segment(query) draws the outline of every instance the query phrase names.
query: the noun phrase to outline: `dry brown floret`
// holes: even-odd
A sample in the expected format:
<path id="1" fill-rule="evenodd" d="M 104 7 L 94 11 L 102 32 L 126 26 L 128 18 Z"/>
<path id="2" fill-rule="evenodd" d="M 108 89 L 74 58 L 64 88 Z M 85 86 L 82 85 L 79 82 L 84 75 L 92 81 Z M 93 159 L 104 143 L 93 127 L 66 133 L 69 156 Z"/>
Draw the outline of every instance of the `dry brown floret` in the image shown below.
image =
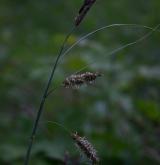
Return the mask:
<path id="1" fill-rule="evenodd" d="M 72 75 L 66 78 L 63 82 L 63 86 L 66 88 L 72 88 L 76 87 L 76 88 L 84 84 L 90 84 L 94 82 L 95 81 L 97 77 L 102 76 L 101 74 L 97 72 L 98 73 L 86 72 L 84 73 Z"/>
<path id="2" fill-rule="evenodd" d="M 99 161 L 99 157 L 97 156 L 97 152 L 89 141 L 84 137 L 79 136 L 77 133 L 74 133 L 70 135 L 72 136 L 72 137 L 79 149 L 86 155 L 88 159 L 92 161 L 92 164 L 97 164 Z"/>

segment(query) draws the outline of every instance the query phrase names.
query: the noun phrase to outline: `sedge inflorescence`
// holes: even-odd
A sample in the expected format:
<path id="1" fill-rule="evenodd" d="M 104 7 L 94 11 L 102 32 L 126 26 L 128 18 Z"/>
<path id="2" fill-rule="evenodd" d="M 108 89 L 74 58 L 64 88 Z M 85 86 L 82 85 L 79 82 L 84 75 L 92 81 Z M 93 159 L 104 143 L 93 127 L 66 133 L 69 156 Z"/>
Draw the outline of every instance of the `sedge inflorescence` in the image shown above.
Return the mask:
<path id="1" fill-rule="evenodd" d="M 99 157 L 97 156 L 97 152 L 89 141 L 84 137 L 79 136 L 77 133 L 72 133 L 71 135 L 77 146 L 84 154 L 85 155 L 86 155 L 89 160 L 91 160 L 93 165 L 98 163 L 99 161 Z"/>
<path id="2" fill-rule="evenodd" d="M 103 75 L 97 72 L 96 73 L 88 72 L 84 72 L 86 73 L 75 74 L 68 77 L 63 81 L 63 86 L 66 88 L 75 88 L 75 87 L 77 88 L 82 85 L 85 84 L 91 84 L 95 81 L 97 77 L 101 76 Z"/>
<path id="3" fill-rule="evenodd" d="M 91 7 L 95 2 L 97 0 L 84 0 L 84 2 L 81 7 L 79 11 L 78 15 L 75 19 L 75 26 L 79 26 L 79 25 L 82 21 L 86 15 L 88 11 L 89 11 Z"/>

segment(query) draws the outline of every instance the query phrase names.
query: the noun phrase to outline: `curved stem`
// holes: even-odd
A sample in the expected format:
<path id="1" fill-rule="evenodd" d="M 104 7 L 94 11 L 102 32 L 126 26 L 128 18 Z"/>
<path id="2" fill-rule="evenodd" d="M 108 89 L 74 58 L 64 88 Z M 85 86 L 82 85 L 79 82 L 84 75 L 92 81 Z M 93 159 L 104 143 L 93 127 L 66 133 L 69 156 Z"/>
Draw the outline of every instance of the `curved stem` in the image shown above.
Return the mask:
<path id="1" fill-rule="evenodd" d="M 54 76 L 55 71 L 57 67 L 59 60 L 61 56 L 66 42 L 70 36 L 76 28 L 77 27 L 73 27 L 72 29 L 67 35 L 64 40 L 57 57 L 52 69 L 45 89 L 41 100 L 40 104 L 35 120 L 31 134 L 29 141 L 28 147 L 25 158 L 24 165 L 28 165 L 29 163 L 31 151 L 33 145 L 33 141 L 35 138 L 36 133 L 38 126 L 39 121 L 42 113 L 45 102 L 49 88 Z"/>
<path id="2" fill-rule="evenodd" d="M 72 49 L 82 41 L 92 35 L 98 32 L 111 27 L 124 26 L 132 26 L 136 27 L 143 28 L 151 30 L 151 31 L 147 33 L 140 38 L 135 41 L 131 42 L 120 47 L 106 54 L 108 55 L 112 55 L 130 46 L 140 42 L 147 38 L 148 37 L 155 31 L 156 31 L 160 32 L 158 29 L 160 26 L 160 24 L 159 24 L 155 27 L 154 28 L 143 25 L 135 24 L 112 24 L 110 25 L 104 26 L 93 31 L 83 36 L 77 41 L 73 44 L 63 53 L 61 57 L 63 57 L 68 54 L 71 50 Z M 96 62 L 92 62 L 88 64 L 79 70 L 72 74 L 76 74 L 85 69 L 90 65 L 94 64 Z M 52 89 L 48 92 L 47 97 L 54 92 L 57 88 L 62 87 L 60 86 L 62 85 L 58 86 Z"/>
<path id="3" fill-rule="evenodd" d="M 116 49 L 115 49 L 112 51 L 108 53 L 107 52 L 107 56 L 113 55 L 114 54 L 126 48 L 141 42 L 142 41 L 147 38 L 155 31 L 160 27 L 160 24 L 158 24 L 155 28 L 151 28 L 153 29 L 147 33 L 140 38 L 134 41 L 124 45 Z M 94 61 L 92 62 L 91 62 L 79 70 L 74 73 L 75 74 L 76 74 L 87 68 L 88 66 L 93 64 L 96 62 Z"/>
<path id="4" fill-rule="evenodd" d="M 159 26 L 159 24 L 156 26 L 158 26 L 155 30 L 154 28 L 143 25 L 137 24 L 110 24 L 112 25 L 107 25 L 97 29 L 89 33 L 88 33 L 80 38 L 80 39 L 70 46 L 62 55 L 62 57 L 68 54 L 71 50 L 72 49 L 82 41 L 92 35 L 96 33 L 105 29 L 107 29 L 113 27 L 128 26 L 132 26 L 133 28 L 133 26 L 137 28 L 140 27 L 138 28 L 143 28 L 151 30 L 160 32 L 160 30 L 158 30 Z"/>

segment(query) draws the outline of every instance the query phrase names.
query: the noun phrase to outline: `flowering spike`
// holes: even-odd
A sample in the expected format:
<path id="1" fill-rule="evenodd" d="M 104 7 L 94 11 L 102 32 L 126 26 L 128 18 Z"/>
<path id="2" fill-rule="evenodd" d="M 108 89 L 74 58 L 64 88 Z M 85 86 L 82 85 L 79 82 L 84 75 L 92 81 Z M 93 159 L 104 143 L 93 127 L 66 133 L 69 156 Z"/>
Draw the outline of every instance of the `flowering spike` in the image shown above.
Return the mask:
<path id="1" fill-rule="evenodd" d="M 87 157 L 89 159 L 92 161 L 92 164 L 97 164 L 99 161 L 99 157 L 97 156 L 97 152 L 92 145 L 85 137 L 81 137 L 76 133 L 72 133 L 71 135 L 76 144 L 80 149 Z"/>
<path id="2" fill-rule="evenodd" d="M 63 86 L 66 88 L 71 88 L 78 87 L 84 84 L 91 84 L 95 81 L 97 77 L 101 76 L 103 75 L 97 72 L 95 73 L 90 72 L 86 72 L 84 73 L 72 75 L 71 76 L 66 78 L 63 82 Z"/>
<path id="3" fill-rule="evenodd" d="M 75 19 L 75 26 L 79 26 L 79 25 L 84 18 L 87 13 L 91 7 L 95 2 L 97 0 L 84 0 L 84 2 L 79 11 L 78 15 Z"/>

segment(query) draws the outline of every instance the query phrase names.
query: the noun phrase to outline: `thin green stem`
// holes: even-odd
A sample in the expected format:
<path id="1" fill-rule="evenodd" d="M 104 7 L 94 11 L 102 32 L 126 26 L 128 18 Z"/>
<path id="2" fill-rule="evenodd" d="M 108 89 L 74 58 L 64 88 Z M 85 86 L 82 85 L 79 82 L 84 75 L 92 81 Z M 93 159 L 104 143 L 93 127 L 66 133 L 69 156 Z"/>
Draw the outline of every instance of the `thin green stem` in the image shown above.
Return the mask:
<path id="1" fill-rule="evenodd" d="M 107 57 L 113 55 L 122 50 L 126 48 L 136 44 L 139 43 L 153 34 L 153 32 L 155 32 L 160 26 L 160 24 L 158 24 L 155 28 L 151 28 L 153 29 L 147 33 L 140 38 L 135 41 L 131 42 L 120 47 L 116 49 L 115 49 L 112 51 L 108 53 L 107 52 Z M 89 66 L 95 63 L 95 61 L 91 62 L 79 70 L 74 73 L 75 74 L 76 74 L 87 68 Z"/>
<path id="2" fill-rule="evenodd" d="M 109 28 L 116 27 L 127 26 L 131 26 L 137 28 L 142 28 L 149 29 L 151 30 L 160 32 L 160 30 L 158 30 L 159 26 L 155 29 L 154 28 L 143 25 L 137 24 L 110 24 L 112 25 L 107 25 L 97 29 L 91 32 L 86 34 L 86 35 L 83 36 L 68 48 L 62 55 L 62 57 L 66 55 L 77 45 L 82 41 L 92 35 L 98 32 Z"/>
<path id="3" fill-rule="evenodd" d="M 27 149 L 26 156 L 24 161 L 24 165 L 28 165 L 29 163 L 31 152 L 33 144 L 33 140 L 34 141 L 38 126 L 39 122 L 43 109 L 45 103 L 49 88 L 53 79 L 55 72 L 56 69 L 60 58 L 62 54 L 63 50 L 65 46 L 65 44 L 70 36 L 76 28 L 77 27 L 73 27 L 71 31 L 69 32 L 65 38 L 58 54 L 55 62 L 51 71 L 51 73 L 48 80 L 47 84 L 42 97 L 40 104 L 35 120 L 31 134 L 29 141 L 28 147 Z"/>
<path id="4" fill-rule="evenodd" d="M 135 24 L 112 24 L 110 25 L 104 26 L 93 31 L 83 36 L 77 41 L 73 44 L 63 53 L 61 57 L 63 57 L 68 54 L 71 50 L 72 49 L 82 41 L 92 35 L 100 31 L 104 30 L 108 28 L 114 27 L 125 26 L 133 26 L 137 28 L 137 27 L 142 28 L 143 28 L 147 29 L 152 30 L 150 31 L 135 41 L 131 42 L 120 47 L 108 53 L 107 52 L 107 56 L 115 54 L 120 51 L 128 47 L 136 44 L 142 41 L 148 37 L 154 32 L 156 31 L 160 32 L 158 29 L 160 26 L 160 24 L 159 24 L 154 28 L 143 25 Z M 72 74 L 76 74 L 85 69 L 90 65 L 94 64 L 96 62 L 94 61 L 93 61 L 74 73 Z M 51 94 L 57 89 L 62 86 L 60 85 L 56 87 L 55 88 L 50 90 L 47 95 L 47 97 Z"/>
<path id="5" fill-rule="evenodd" d="M 67 128 L 63 125 L 57 122 L 50 121 L 46 121 L 46 123 L 51 124 L 52 124 L 56 125 L 62 128 L 70 135 L 72 131 Z"/>

